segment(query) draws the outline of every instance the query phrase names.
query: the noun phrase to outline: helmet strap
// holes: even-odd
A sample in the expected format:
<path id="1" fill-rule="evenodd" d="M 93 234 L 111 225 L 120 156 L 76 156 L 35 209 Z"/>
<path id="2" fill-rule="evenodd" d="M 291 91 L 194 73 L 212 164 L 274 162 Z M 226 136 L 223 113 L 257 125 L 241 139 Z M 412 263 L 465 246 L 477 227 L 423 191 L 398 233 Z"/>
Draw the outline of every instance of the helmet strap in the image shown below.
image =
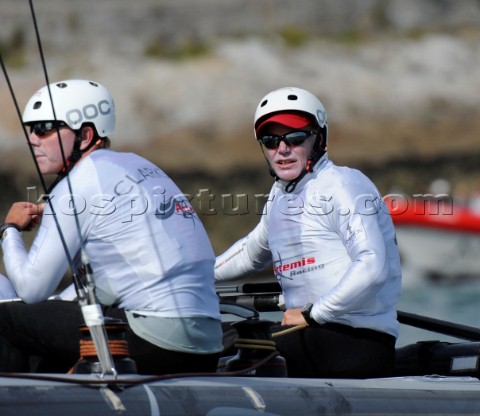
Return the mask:
<path id="1" fill-rule="evenodd" d="M 62 179 L 66 176 L 80 159 L 84 152 L 81 151 L 80 148 L 82 140 L 82 135 L 81 130 L 75 130 L 75 139 L 73 148 L 71 156 L 66 160 L 65 165 L 62 169 L 58 172 L 57 177 L 53 183 L 49 187 L 47 194 L 51 192 L 58 183 Z"/>
<path id="2" fill-rule="evenodd" d="M 297 185 L 303 178 L 308 172 L 306 168 L 305 168 L 297 178 L 291 181 L 287 184 L 285 188 L 285 192 L 290 193 L 294 191 Z M 307 165 L 308 167 L 308 162 Z"/>
<path id="3" fill-rule="evenodd" d="M 82 140 L 82 134 L 81 129 L 75 132 L 75 140 L 73 148 L 72 153 L 67 163 L 67 169 L 70 170 L 80 159 L 83 153 L 80 149 L 81 144 Z"/>
<path id="4" fill-rule="evenodd" d="M 66 160 L 65 165 L 58 173 L 59 176 L 62 177 L 66 176 L 77 162 L 79 161 L 83 153 L 80 149 L 82 138 L 81 130 L 75 130 L 75 139 L 73 148 L 72 153 L 68 159 Z"/>
<path id="5" fill-rule="evenodd" d="M 260 148 L 263 154 L 268 166 L 270 175 L 275 178 L 275 182 L 276 181 L 280 179 L 275 173 L 271 166 L 269 161 L 267 157 L 266 157 L 262 147 L 262 144 L 258 141 Z"/>
<path id="6" fill-rule="evenodd" d="M 313 168 L 323 155 L 325 153 L 325 149 L 321 147 L 321 140 L 322 136 L 319 131 L 316 137 L 314 145 L 310 156 L 307 162 L 305 167 L 298 177 L 294 179 L 287 184 L 285 188 L 285 192 L 290 193 L 294 191 L 297 185 L 303 178 L 307 173 L 313 173 Z"/>

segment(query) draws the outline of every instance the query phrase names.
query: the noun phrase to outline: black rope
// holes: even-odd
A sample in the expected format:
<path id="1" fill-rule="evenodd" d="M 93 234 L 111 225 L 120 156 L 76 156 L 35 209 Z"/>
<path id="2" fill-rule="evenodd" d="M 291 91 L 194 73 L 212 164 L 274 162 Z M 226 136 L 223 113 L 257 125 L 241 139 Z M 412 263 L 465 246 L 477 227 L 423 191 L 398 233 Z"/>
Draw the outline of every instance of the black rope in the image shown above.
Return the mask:
<path id="1" fill-rule="evenodd" d="M 61 137 L 52 94 L 43 49 L 32 0 L 29 1 L 39 51 L 43 70 L 45 78 L 57 132 L 57 135 L 65 171 L 65 177 L 72 200 L 73 215 L 75 219 L 76 229 L 80 245 L 80 260 L 83 272 L 81 277 L 77 274 L 74 267 L 72 267 L 72 276 L 77 296 L 77 301 L 82 308 L 83 313 L 85 306 L 98 306 L 99 304 L 95 292 L 95 284 L 93 278 L 93 271 L 85 249 L 85 243 L 82 234 L 79 220 L 77 207 L 75 203 L 74 195 L 69 173 L 70 169 L 67 162 Z M 104 345 L 106 350 L 109 368 L 103 370 L 116 374 L 116 370 L 113 367 L 113 361 L 108 344 L 105 326 L 103 323 L 97 326 L 100 330 L 101 338 L 94 338 Z M 76 132 L 76 143 L 79 140 L 80 130 Z M 69 257 L 68 248 L 65 244 L 67 255 Z M 60 227 L 58 226 L 59 233 L 61 233 Z M 97 341 L 94 345 L 98 348 Z M 84 314 L 85 321 L 88 323 Z M 89 327 L 92 333 L 92 328 Z"/>
<path id="2" fill-rule="evenodd" d="M 76 228 L 81 248 L 80 251 L 80 257 L 84 272 L 83 278 L 78 275 L 63 234 L 42 174 L 26 129 L 23 120 L 13 88 L 1 54 L 0 52 L 1 63 L 2 69 L 7 83 L 24 133 L 41 182 L 44 193 L 44 200 L 51 208 L 56 227 L 59 234 L 66 257 L 72 273 L 72 277 L 76 292 L 78 302 L 82 307 L 88 305 L 99 306 L 95 294 L 95 288 L 92 269 L 85 250 L 85 245 L 82 236 L 76 205 L 73 196 L 73 192 L 70 179 L 68 173 L 69 170 L 59 129 L 58 123 L 55 124 L 65 172 L 65 176 L 72 199 L 72 204 L 74 213 Z M 57 121 L 53 99 L 50 87 L 50 83 L 37 22 L 32 0 L 29 0 L 29 3 L 36 36 L 37 43 L 48 91 L 53 114 L 53 121 Z M 112 367 L 104 370 L 117 375 L 112 363 Z M 106 343 L 106 334 L 104 324 L 101 325 L 104 340 Z M 58 176 L 54 186 L 59 181 Z"/>
<path id="3" fill-rule="evenodd" d="M 69 191 L 72 196 L 72 208 L 82 253 L 81 260 L 85 269 L 91 270 L 90 264 L 84 264 L 89 261 L 85 251 L 84 241 L 82 237 L 81 229 L 78 217 L 78 212 L 73 195 L 74 195 L 69 175 L 69 168 L 67 159 L 65 155 L 64 148 L 61 138 L 59 126 L 57 122 L 57 117 L 49 80 L 48 73 L 39 30 L 32 0 L 29 1 L 39 53 L 44 75 L 54 118 L 61 154 L 65 172 L 65 177 Z M 88 273 L 83 275 L 82 280 L 76 272 L 72 263 L 72 274 L 77 295 L 78 301 L 80 305 L 85 304 L 95 304 L 97 301 L 93 290 L 84 291 L 88 287 L 93 288 L 93 282 L 88 281 L 92 276 Z M 67 252 L 69 247 L 64 246 Z M 66 255 L 71 257 L 69 253 Z M 83 279 L 87 279 L 86 283 Z"/>
<path id="4" fill-rule="evenodd" d="M 61 230 L 54 208 L 50 199 L 48 193 L 47 187 L 44 179 L 41 173 L 39 165 L 34 153 L 33 147 L 30 142 L 29 135 L 24 124 L 23 125 L 22 116 L 14 90 L 4 62 L 2 54 L 0 52 L 0 62 L 2 69 L 3 74 L 8 86 L 11 97 L 14 103 L 15 108 L 22 128 L 25 136 L 27 140 L 28 146 L 38 174 L 45 197 L 44 201 L 45 200 L 49 205 L 52 211 L 53 217 L 55 221 L 56 227 L 59 233 L 62 245 L 64 249 L 66 254 L 67 260 L 72 270 L 72 274 L 75 274 L 74 268 L 74 264 L 67 247 L 64 236 Z"/>

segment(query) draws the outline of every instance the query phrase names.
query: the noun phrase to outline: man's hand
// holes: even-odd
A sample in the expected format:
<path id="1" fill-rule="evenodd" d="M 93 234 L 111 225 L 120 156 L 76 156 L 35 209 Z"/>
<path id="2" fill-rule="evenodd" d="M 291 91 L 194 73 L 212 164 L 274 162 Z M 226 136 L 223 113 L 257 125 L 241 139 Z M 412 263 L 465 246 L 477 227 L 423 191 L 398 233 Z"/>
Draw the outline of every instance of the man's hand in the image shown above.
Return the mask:
<path id="1" fill-rule="evenodd" d="M 38 205 L 30 202 L 17 202 L 12 205 L 5 219 L 5 223 L 13 223 L 19 226 L 22 231 L 30 231 L 36 227 L 40 223 L 44 208 L 44 203 Z"/>
<path id="2" fill-rule="evenodd" d="M 284 325 L 299 325 L 306 324 L 306 322 L 302 314 L 301 313 L 301 309 L 299 308 L 297 309 L 288 309 L 284 312 L 283 317 L 281 324 Z"/>

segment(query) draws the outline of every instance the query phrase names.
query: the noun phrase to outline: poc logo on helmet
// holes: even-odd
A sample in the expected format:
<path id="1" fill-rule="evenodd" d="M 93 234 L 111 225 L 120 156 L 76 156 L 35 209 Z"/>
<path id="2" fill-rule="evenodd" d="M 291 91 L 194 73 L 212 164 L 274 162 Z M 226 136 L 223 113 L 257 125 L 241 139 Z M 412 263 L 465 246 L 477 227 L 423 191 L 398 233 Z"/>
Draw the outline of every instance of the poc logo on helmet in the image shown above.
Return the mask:
<path id="1" fill-rule="evenodd" d="M 79 109 L 75 109 L 69 110 L 66 114 L 66 121 L 74 125 L 77 124 L 81 124 L 85 121 L 90 121 L 96 119 L 100 115 L 106 115 L 110 114 L 112 110 L 110 102 L 106 100 L 102 100 L 95 104 L 86 104 L 83 108 Z"/>

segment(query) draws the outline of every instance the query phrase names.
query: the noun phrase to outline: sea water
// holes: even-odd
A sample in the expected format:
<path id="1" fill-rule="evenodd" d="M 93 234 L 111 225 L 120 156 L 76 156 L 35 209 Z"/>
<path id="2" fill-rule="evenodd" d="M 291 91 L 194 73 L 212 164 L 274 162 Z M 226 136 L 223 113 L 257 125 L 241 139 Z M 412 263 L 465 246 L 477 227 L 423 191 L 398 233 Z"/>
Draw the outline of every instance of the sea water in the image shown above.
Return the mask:
<path id="1" fill-rule="evenodd" d="M 478 281 L 458 282 L 433 282 L 423 281 L 416 285 L 410 285 L 403 289 L 401 298 L 397 310 L 417 314 L 425 317 L 438 319 L 457 324 L 480 327 L 480 273 Z M 436 340 L 454 342 L 464 342 L 460 339 L 401 324 L 400 335 L 397 341 L 397 347 L 423 340 Z"/>
<path id="2" fill-rule="evenodd" d="M 400 300 L 396 310 L 416 314 L 423 318 L 433 318 L 451 323 L 471 326 L 480 329 L 480 271 L 477 279 L 462 281 L 456 280 L 430 281 L 425 277 L 406 273 Z M 399 337 L 396 346 L 400 347 L 420 341 L 430 341 L 434 340 L 450 342 L 464 342 L 465 340 L 403 324 L 401 324 Z M 282 316 L 281 312 L 262 312 L 262 318 L 278 322 Z M 239 318 L 225 313 L 221 318 L 226 321 L 237 320 Z M 271 282 L 269 275 L 259 281 Z M 248 282 L 255 282 L 254 279 Z"/>

